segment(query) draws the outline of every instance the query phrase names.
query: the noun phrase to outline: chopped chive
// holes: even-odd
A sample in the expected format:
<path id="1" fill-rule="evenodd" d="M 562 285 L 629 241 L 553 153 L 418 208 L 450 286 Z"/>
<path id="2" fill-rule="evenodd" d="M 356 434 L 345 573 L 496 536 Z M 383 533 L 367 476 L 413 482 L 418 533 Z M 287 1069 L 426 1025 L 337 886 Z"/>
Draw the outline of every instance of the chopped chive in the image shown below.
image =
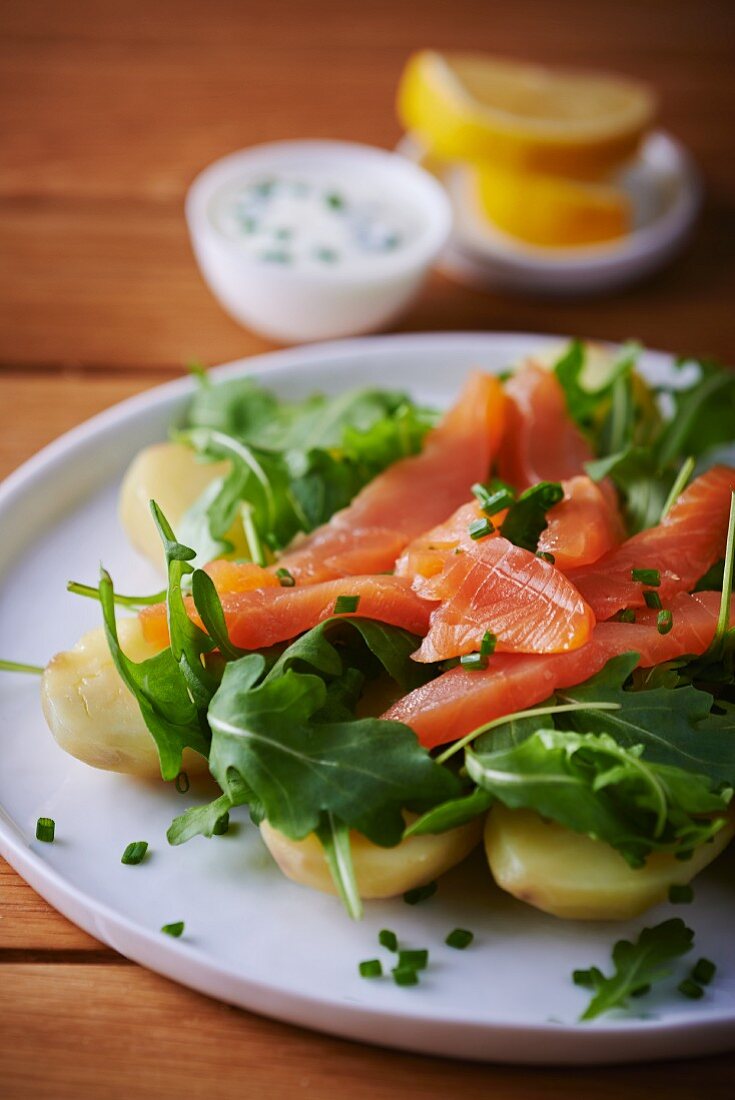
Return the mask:
<path id="1" fill-rule="evenodd" d="M 541 559 L 554 566 L 556 560 L 554 554 L 546 551 L 537 551 L 535 556 Z"/>
<path id="2" fill-rule="evenodd" d="M 642 568 L 638 569 L 634 568 L 631 572 L 632 580 L 649 586 L 656 587 L 660 586 L 661 580 L 659 570 L 655 569 Z"/>
<path id="3" fill-rule="evenodd" d="M 326 247 L 320 247 L 315 250 L 314 254 L 315 258 L 324 263 L 335 263 L 339 258 L 339 253 L 334 249 Z"/>
<path id="4" fill-rule="evenodd" d="M 171 923 L 161 926 L 161 932 L 173 937 L 176 938 L 180 937 L 184 931 L 185 927 L 185 923 L 181 921 Z"/>
<path id="5" fill-rule="evenodd" d="M 392 930 L 384 929 L 379 932 L 378 941 L 384 947 L 393 952 L 397 951 L 398 945 L 398 940 L 396 935 Z"/>
<path id="6" fill-rule="evenodd" d="M 433 896 L 437 890 L 437 882 L 430 882 L 430 883 L 411 889 L 403 894 L 403 898 L 404 902 L 410 905 L 415 905 Z"/>
<path id="7" fill-rule="evenodd" d="M 464 929 L 456 928 L 447 935 L 445 942 L 450 947 L 460 950 L 466 949 L 473 941 L 474 935 L 471 931 Z"/>
<path id="8" fill-rule="evenodd" d="M 275 239 L 282 241 L 289 241 L 293 236 L 293 229 L 286 227 L 279 227 L 274 232 Z"/>
<path id="9" fill-rule="evenodd" d="M 274 250 L 261 253 L 259 259 L 265 262 L 287 265 L 292 262 L 293 257 L 287 252 L 280 250 Z"/>
<path id="10" fill-rule="evenodd" d="M 277 568 L 275 574 L 281 586 L 286 587 L 291 587 L 295 586 L 295 580 L 289 570 L 284 567 Z"/>
<path id="11" fill-rule="evenodd" d="M 488 658 L 485 654 L 479 652 L 463 655 L 460 659 L 460 665 L 464 668 L 471 670 L 483 670 L 487 668 Z"/>
<path id="12" fill-rule="evenodd" d="M 690 999 L 701 999 L 704 995 L 704 989 L 698 984 L 690 978 L 684 980 L 677 986 L 677 990 L 684 996 Z"/>
<path id="13" fill-rule="evenodd" d="M 636 623 L 636 614 L 635 610 L 631 608 L 628 608 L 621 611 L 619 615 L 619 621 L 627 623 Z"/>
<path id="14" fill-rule="evenodd" d="M 141 863 L 145 856 L 148 849 L 148 842 L 144 841 L 139 841 L 135 842 L 131 842 L 125 849 L 121 858 L 121 863 L 125 865 L 137 865 Z"/>
<path id="15" fill-rule="evenodd" d="M 648 590 L 643 593 L 645 602 L 648 608 L 659 610 L 663 609 L 662 608 L 661 600 L 659 594 L 654 591 Z"/>
<path id="16" fill-rule="evenodd" d="M 644 996 L 648 994 L 652 988 L 650 983 L 639 986 L 630 992 L 630 996 L 637 998 Z"/>
<path id="17" fill-rule="evenodd" d="M 36 826 L 36 839 L 43 842 L 50 843 L 54 842 L 55 832 L 55 820 L 45 817 L 39 817 Z"/>
<path id="18" fill-rule="evenodd" d="M 495 528 L 492 522 L 487 518 L 483 518 L 472 521 L 469 525 L 468 530 L 470 537 L 474 540 L 478 540 L 494 532 Z"/>
<path id="19" fill-rule="evenodd" d="M 340 210 L 344 208 L 345 204 L 344 198 L 339 194 L 335 192 L 331 192 L 324 195 L 324 200 L 327 206 L 334 210 Z"/>
<path id="20" fill-rule="evenodd" d="M 360 599 L 360 595 L 341 595 L 336 598 L 334 609 L 334 614 L 352 613 L 358 610 Z"/>
<path id="21" fill-rule="evenodd" d="M 491 516 L 511 506 L 515 500 L 515 494 L 509 486 L 502 486 L 496 489 L 489 488 L 481 483 L 477 483 L 472 486 L 472 491 L 483 511 Z"/>
<path id="22" fill-rule="evenodd" d="M 401 950 L 398 954 L 398 968 L 411 968 L 416 970 L 425 969 L 428 964 L 428 956 L 429 954 L 427 949 L 415 949 L 413 950 Z"/>
<path id="23" fill-rule="evenodd" d="M 12 672 L 37 675 L 42 675 L 45 671 L 43 667 L 29 664 L 0 659 L 0 671 Z"/>
<path id="24" fill-rule="evenodd" d="M 480 649 L 480 655 L 487 658 L 493 654 L 497 643 L 497 637 L 489 631 L 486 631 L 481 642 Z"/>
<path id="25" fill-rule="evenodd" d="M 691 971 L 691 978 L 701 985 L 708 985 L 715 975 L 717 968 L 715 963 L 705 958 L 700 958 Z"/>
<path id="26" fill-rule="evenodd" d="M 585 988 L 595 988 L 599 980 L 603 980 L 603 973 L 596 967 L 592 967 L 587 969 L 578 969 L 573 971 L 572 975 L 572 979 L 575 985 Z"/>
<path id="27" fill-rule="evenodd" d="M 673 904 L 688 904 L 692 902 L 694 898 L 694 893 L 692 887 L 687 884 L 672 884 L 669 889 L 668 896 L 669 902 Z"/>
<path id="28" fill-rule="evenodd" d="M 418 972 L 412 967 L 404 967 L 398 966 L 391 971 L 395 984 L 402 986 L 410 986 L 417 985 L 419 981 Z"/>
<path id="29" fill-rule="evenodd" d="M 359 973 L 362 978 L 376 978 L 382 976 L 383 971 L 380 959 L 371 959 L 359 962 Z"/>
<path id="30" fill-rule="evenodd" d="M 228 832 L 230 821 L 229 816 L 229 812 L 224 812 L 217 820 L 213 829 L 213 835 L 218 836 L 224 835 Z"/>
<path id="31" fill-rule="evenodd" d="M 176 789 L 180 794 L 184 794 L 188 792 L 190 788 L 190 783 L 188 775 L 183 769 L 177 776 L 175 782 Z"/>
<path id="32" fill-rule="evenodd" d="M 670 632 L 673 626 L 673 615 L 671 610 L 668 609 L 662 610 L 657 614 L 657 629 L 659 634 L 664 635 Z"/>
<path id="33" fill-rule="evenodd" d="M 250 216 L 245 216 L 240 219 L 240 229 L 247 235 L 254 233 L 256 229 L 257 225 L 256 219 Z"/>

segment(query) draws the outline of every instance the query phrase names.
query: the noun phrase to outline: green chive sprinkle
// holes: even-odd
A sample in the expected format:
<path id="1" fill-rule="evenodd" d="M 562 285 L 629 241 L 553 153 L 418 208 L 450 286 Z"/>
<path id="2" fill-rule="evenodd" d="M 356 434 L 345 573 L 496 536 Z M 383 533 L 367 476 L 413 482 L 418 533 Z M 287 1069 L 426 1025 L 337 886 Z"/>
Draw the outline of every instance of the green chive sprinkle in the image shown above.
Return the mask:
<path id="1" fill-rule="evenodd" d="M 395 984 L 401 986 L 410 986 L 417 985 L 419 981 L 418 973 L 413 967 L 404 967 L 398 966 L 391 971 Z"/>
<path id="2" fill-rule="evenodd" d="M 335 192 L 325 194 L 325 202 L 327 206 L 334 210 L 340 210 L 344 208 L 345 202 L 343 197 L 339 194 Z"/>
<path id="3" fill-rule="evenodd" d="M 284 567 L 281 567 L 276 570 L 276 576 L 281 586 L 286 587 L 291 587 L 295 586 L 295 580 L 289 570 Z"/>
<path id="4" fill-rule="evenodd" d="M 410 905 L 415 905 L 433 896 L 437 890 L 437 882 L 430 882 L 428 884 L 414 888 L 404 893 L 403 898 L 404 902 Z"/>
<path id="5" fill-rule="evenodd" d="M 357 609 L 360 601 L 360 595 L 341 595 L 336 598 L 334 609 L 334 614 L 354 613 Z"/>
<path id="6" fill-rule="evenodd" d="M 661 600 L 658 592 L 648 590 L 643 593 L 645 602 L 648 608 L 659 610 L 663 609 L 662 608 Z"/>
<path id="7" fill-rule="evenodd" d="M 636 614 L 635 609 L 629 608 L 620 612 L 619 619 L 621 622 L 630 623 L 636 623 Z"/>
<path id="8" fill-rule="evenodd" d="M 397 951 L 398 945 L 398 940 L 396 935 L 392 930 L 384 929 L 379 932 L 378 938 L 380 945 L 393 952 Z"/>
<path id="9" fill-rule="evenodd" d="M 691 972 L 691 978 L 701 985 L 708 985 L 715 975 L 717 969 L 716 965 L 712 961 L 705 958 L 700 958 L 694 967 Z"/>
<path id="10" fill-rule="evenodd" d="M 671 610 L 667 609 L 658 611 L 657 620 L 657 629 L 659 634 L 664 635 L 670 632 L 673 626 L 673 615 Z"/>
<path id="11" fill-rule="evenodd" d="M 376 978 L 382 976 L 382 965 L 380 959 L 371 959 L 359 962 L 359 973 L 362 978 Z"/>
<path id="12" fill-rule="evenodd" d="M 556 564 L 555 563 L 555 557 L 552 553 L 544 551 L 537 551 L 536 556 L 541 559 L 552 565 Z"/>
<path id="13" fill-rule="evenodd" d="M 184 921 L 179 921 L 163 925 L 161 928 L 161 932 L 173 937 L 176 938 L 180 937 L 184 931 L 185 925 Z"/>
<path id="14" fill-rule="evenodd" d="M 494 532 L 495 528 L 492 522 L 487 518 L 480 518 L 470 523 L 468 529 L 470 537 L 474 540 L 478 540 Z"/>
<path id="15" fill-rule="evenodd" d="M 692 887 L 686 884 L 672 884 L 669 889 L 668 896 L 669 902 L 673 904 L 688 904 L 692 902 L 694 898 L 694 893 Z"/>
<path id="16" fill-rule="evenodd" d="M 176 789 L 179 793 L 184 794 L 188 792 L 190 787 L 190 783 L 188 775 L 185 771 L 181 771 L 177 776 L 175 782 Z"/>
<path id="17" fill-rule="evenodd" d="M 148 842 L 144 841 L 139 841 L 135 842 L 131 842 L 125 849 L 121 858 L 121 863 L 127 865 L 136 865 L 141 863 L 145 856 L 148 849 Z"/>
<path id="18" fill-rule="evenodd" d="M 495 489 L 489 488 L 477 482 L 472 488 L 472 492 L 478 501 L 483 511 L 491 516 L 511 506 L 515 500 L 515 495 L 511 488 L 506 486 Z"/>
<path id="19" fill-rule="evenodd" d="M 55 832 L 55 820 L 45 817 L 39 817 L 36 826 L 36 839 L 43 842 L 50 843 L 54 842 Z"/>
<path id="20" fill-rule="evenodd" d="M 485 654 L 481 652 L 463 655 L 460 659 L 460 665 L 465 668 L 471 670 L 483 670 L 487 668 L 488 658 Z"/>
<path id="21" fill-rule="evenodd" d="M 480 648 L 480 655 L 484 657 L 489 657 L 494 653 L 497 642 L 497 639 L 495 635 L 489 631 L 486 631 L 483 637 Z"/>
<path id="22" fill-rule="evenodd" d="M 575 985 L 585 988 L 595 988 L 597 982 L 603 978 L 602 972 L 597 967 L 593 967 L 586 969 L 578 969 L 573 971 L 572 975 L 572 979 Z"/>
<path id="23" fill-rule="evenodd" d="M 701 999 L 704 995 L 704 989 L 693 980 L 689 978 L 682 981 L 677 987 L 678 991 L 684 996 L 690 999 Z"/>
<path id="24" fill-rule="evenodd" d="M 630 992 L 630 996 L 637 998 L 644 996 L 648 994 L 652 988 L 650 983 L 639 986 Z"/>
<path id="25" fill-rule="evenodd" d="M 218 836 L 224 835 L 228 832 L 230 821 L 228 812 L 224 812 L 216 821 L 213 831 L 213 835 Z"/>
<path id="26" fill-rule="evenodd" d="M 293 236 L 293 229 L 286 227 L 281 227 L 275 230 L 274 235 L 275 239 L 282 241 L 290 240 Z"/>
<path id="27" fill-rule="evenodd" d="M 320 247 L 315 250 L 315 258 L 324 263 L 335 263 L 339 258 L 339 253 L 334 249 L 326 247 Z"/>
<path id="28" fill-rule="evenodd" d="M 660 572 L 656 569 L 651 569 L 644 568 L 640 569 L 632 569 L 631 574 L 632 580 L 653 587 L 658 587 L 661 583 Z"/>
<path id="29" fill-rule="evenodd" d="M 292 256 L 288 253 L 284 251 L 278 251 L 274 250 L 261 253 L 259 257 L 264 262 L 281 264 L 286 265 L 292 262 Z"/>
<path id="30" fill-rule="evenodd" d="M 445 940 L 446 945 L 459 950 L 464 950 L 473 942 L 474 934 L 470 931 L 465 929 L 457 928 L 448 934 Z"/>
<path id="31" fill-rule="evenodd" d="M 428 949 L 416 949 L 414 950 L 401 950 L 398 954 L 398 969 L 405 968 L 412 968 L 416 970 L 425 969 L 428 964 Z"/>

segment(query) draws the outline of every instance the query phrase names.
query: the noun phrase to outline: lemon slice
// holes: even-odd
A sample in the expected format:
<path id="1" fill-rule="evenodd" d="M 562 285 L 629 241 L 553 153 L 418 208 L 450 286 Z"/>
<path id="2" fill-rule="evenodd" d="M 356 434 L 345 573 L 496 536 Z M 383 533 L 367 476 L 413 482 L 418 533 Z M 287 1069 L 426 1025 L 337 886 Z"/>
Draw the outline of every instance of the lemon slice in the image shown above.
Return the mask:
<path id="1" fill-rule="evenodd" d="M 597 244 L 625 236 L 632 229 L 632 209 L 629 197 L 623 190 L 610 185 L 583 182 L 557 177 L 509 170 L 488 164 L 470 170 L 478 205 L 484 217 L 506 233 L 530 244 L 546 247 L 571 247 Z"/>
<path id="2" fill-rule="evenodd" d="M 635 81 L 611 76 L 565 72 L 476 54 L 443 55 L 429 50 L 412 55 L 404 71 L 398 93 L 398 112 L 405 127 L 418 133 L 434 156 L 478 162 L 490 160 L 520 169 L 585 179 L 598 178 L 631 156 L 651 122 L 656 104 L 649 88 Z"/>

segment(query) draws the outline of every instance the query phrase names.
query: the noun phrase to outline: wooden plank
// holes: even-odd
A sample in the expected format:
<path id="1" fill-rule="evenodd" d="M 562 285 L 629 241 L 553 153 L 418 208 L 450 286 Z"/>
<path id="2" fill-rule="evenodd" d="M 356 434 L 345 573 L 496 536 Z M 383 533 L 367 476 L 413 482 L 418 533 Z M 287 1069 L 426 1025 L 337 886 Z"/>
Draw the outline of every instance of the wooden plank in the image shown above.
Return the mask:
<path id="1" fill-rule="evenodd" d="M 71 951 L 98 952 L 108 956 L 111 952 L 106 947 L 68 921 L 30 888 L 4 860 L 0 859 L 0 965 L 7 959 L 13 957 L 26 958 L 26 952 Z"/>
<path id="2" fill-rule="evenodd" d="M 123 1100 L 140 1093 L 163 1100 L 210 1100 L 214 1092 L 220 1100 L 255 1098 L 277 1100 L 292 1095 L 318 1099 L 348 1097 L 352 1100 L 427 1100 L 444 1097 L 461 1100 L 483 1096 L 502 1096 L 504 1100 L 565 1100 L 570 1095 L 607 1100 L 645 1100 L 653 1091 L 672 1100 L 688 1100 L 695 1095 L 729 1095 L 733 1062 L 727 1057 L 632 1067 L 522 1069 L 454 1062 L 363 1047 L 259 1018 L 215 1002 L 135 967 L 59 965 L 5 965 L 0 973 L 0 1059 L 3 1097 L 7 1100 L 29 1097 L 53 1100 Z"/>

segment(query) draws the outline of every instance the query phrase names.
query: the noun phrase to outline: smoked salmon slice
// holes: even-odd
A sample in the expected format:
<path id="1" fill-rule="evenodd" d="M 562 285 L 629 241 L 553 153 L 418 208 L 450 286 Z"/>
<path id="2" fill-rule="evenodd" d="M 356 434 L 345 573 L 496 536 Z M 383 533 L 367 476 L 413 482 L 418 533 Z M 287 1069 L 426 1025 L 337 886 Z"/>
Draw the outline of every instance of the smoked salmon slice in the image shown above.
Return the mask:
<path id="1" fill-rule="evenodd" d="M 554 555 L 554 563 L 560 571 L 592 563 L 620 543 L 623 537 L 623 529 L 618 513 L 597 485 L 585 474 L 562 481 L 564 499 L 549 509 L 547 516 L 548 526 L 540 535 L 538 550 Z M 473 544 L 468 534 L 469 524 L 485 517 L 478 502 L 472 501 L 463 505 L 447 520 L 412 541 L 396 563 L 396 574 L 414 578 L 414 588 L 422 592 L 421 578 L 430 578 L 443 569 L 448 559 L 458 547 L 471 549 Z M 492 516 L 493 523 L 498 527 L 502 522 L 505 512 Z"/>
<path id="2" fill-rule="evenodd" d="M 573 652 L 549 655 L 497 654 L 490 658 L 486 669 L 477 671 L 456 667 L 403 697 L 386 711 L 382 717 L 403 722 L 413 729 L 422 745 L 429 749 L 457 739 L 491 720 L 543 702 L 555 691 L 581 683 L 599 672 L 611 658 L 626 652 L 639 652 L 641 666 L 648 667 L 688 654 L 702 654 L 714 637 L 721 595 L 716 592 L 703 592 L 693 595 L 681 593 L 671 601 L 673 624 L 669 634 L 658 633 L 655 611 L 641 610 L 635 623 L 605 622 L 597 624 L 589 643 Z M 735 597 L 732 602 L 731 619 L 735 611 Z"/>
<path id="3" fill-rule="evenodd" d="M 279 585 L 222 594 L 221 601 L 231 641 L 234 645 L 244 649 L 258 649 L 289 640 L 305 632 L 335 613 L 335 604 L 338 596 L 354 596 L 359 598 L 354 614 L 403 628 L 418 635 L 426 634 L 430 613 L 435 605 L 423 599 L 413 591 L 408 581 L 394 576 L 361 576 L 286 588 Z M 141 609 L 140 616 L 144 636 L 149 642 L 164 647 L 169 640 L 165 603 Z M 185 600 L 190 617 L 200 625 L 191 598 Z"/>
<path id="4" fill-rule="evenodd" d="M 432 612 L 429 631 L 414 658 L 422 662 L 431 662 L 478 651 L 486 631 L 495 635 L 497 652 L 536 653 L 556 653 L 576 649 L 588 641 L 595 621 L 592 612 L 571 583 L 553 565 L 498 535 L 490 535 L 449 556 L 442 572 L 421 583 L 421 594 L 443 602 Z"/>
<path id="5" fill-rule="evenodd" d="M 590 566 L 569 570 L 567 575 L 591 607 L 598 619 L 607 619 L 623 608 L 645 606 L 645 585 L 633 579 L 632 571 L 641 569 L 658 571 L 661 583 L 654 588 L 666 608 L 675 593 L 690 591 L 707 570 L 724 555 L 732 493 L 735 489 L 735 469 L 717 465 L 694 480 L 680 496 L 661 523 L 634 536 Z"/>
<path id="6" fill-rule="evenodd" d="M 543 480 L 562 481 L 584 473 L 584 464 L 595 457 L 589 445 L 568 414 L 563 388 L 554 374 L 529 359 L 505 382 L 507 403 L 504 434 L 498 457 L 499 476 L 518 489 L 524 489 Z"/>
<path id="7" fill-rule="evenodd" d="M 313 583 L 346 575 L 374 573 L 392 570 L 396 559 L 408 542 L 441 521 L 467 499 L 472 483 L 486 479 L 504 431 L 506 402 L 501 383 L 496 377 L 473 371 L 467 380 L 458 401 L 430 433 L 420 454 L 397 461 L 367 485 L 344 510 L 284 553 L 277 564 L 288 569 L 299 583 Z"/>

